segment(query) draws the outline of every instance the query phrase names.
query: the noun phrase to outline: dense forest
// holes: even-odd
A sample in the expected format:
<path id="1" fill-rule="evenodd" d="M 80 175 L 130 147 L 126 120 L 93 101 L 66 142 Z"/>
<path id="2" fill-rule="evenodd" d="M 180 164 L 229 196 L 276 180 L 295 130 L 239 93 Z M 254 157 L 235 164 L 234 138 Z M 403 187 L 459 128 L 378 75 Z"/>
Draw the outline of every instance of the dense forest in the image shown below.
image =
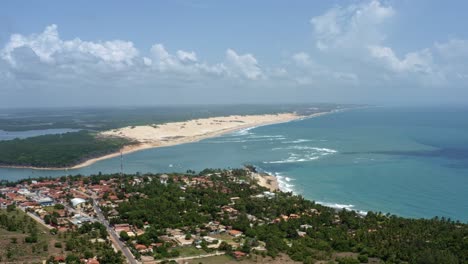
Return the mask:
<path id="1" fill-rule="evenodd" d="M 319 205 L 300 196 L 279 192 L 271 199 L 254 197 L 266 189 L 248 184 L 239 184 L 239 180 L 228 180 L 227 173 L 222 171 L 222 176 L 208 176 L 215 186 L 208 188 L 193 186 L 182 190 L 179 183 L 170 180 L 166 186 L 155 180 L 139 186 L 128 186 L 125 192 L 137 192 L 143 195 L 131 197 L 127 202 L 121 203 L 118 208 L 121 217 L 112 218 L 112 223 L 128 222 L 141 228 L 146 221 L 151 225 L 150 231 L 137 238 L 138 243 L 148 243 L 158 242 L 158 234 L 162 234 L 165 228 L 181 228 L 188 227 L 189 233 L 210 221 L 218 221 L 227 226 L 243 231 L 246 237 L 244 244 L 247 252 L 258 240 L 266 243 L 267 254 L 274 257 L 281 253 L 286 253 L 294 260 L 306 263 L 314 263 L 320 260 L 330 260 L 333 253 L 346 252 L 357 254 L 359 258 L 347 258 L 339 259 L 338 263 L 354 263 L 365 262 L 372 258 L 384 263 L 468 263 L 468 225 L 449 219 L 436 217 L 432 219 L 410 219 L 387 214 L 371 212 L 364 216 L 352 211 L 339 211 Z M 234 219 L 221 211 L 220 207 L 231 204 L 230 197 L 239 197 L 233 206 L 239 213 Z M 300 218 L 273 222 L 272 219 L 296 213 Z M 241 182 L 246 178 L 240 171 L 237 175 Z M 316 212 L 309 215 L 303 212 Z M 304 232 L 301 237 L 298 231 Z"/>
<path id="2" fill-rule="evenodd" d="M 118 151 L 124 144 L 131 144 L 131 142 L 122 138 L 100 138 L 88 131 L 81 131 L 77 132 L 72 132 L 59 135 L 46 135 L 22 139 L 18 139 L 6 141 L 0 141 L 0 165 L 7 166 L 23 166 L 46 167 L 69 167 L 89 158 L 98 156 Z"/>

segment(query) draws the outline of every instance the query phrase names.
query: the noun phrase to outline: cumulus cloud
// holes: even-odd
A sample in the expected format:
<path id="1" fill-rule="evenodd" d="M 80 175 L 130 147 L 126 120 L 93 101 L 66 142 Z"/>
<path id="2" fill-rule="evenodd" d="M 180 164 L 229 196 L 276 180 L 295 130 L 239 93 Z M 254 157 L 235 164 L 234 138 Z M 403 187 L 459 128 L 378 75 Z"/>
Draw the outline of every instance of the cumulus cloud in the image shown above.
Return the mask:
<path id="1" fill-rule="evenodd" d="M 63 62 L 63 58 L 84 58 L 88 57 L 95 58 L 108 63 L 119 63 L 132 64 L 132 60 L 139 55 L 132 42 L 118 40 L 102 42 L 93 42 L 83 41 L 78 38 L 72 40 L 66 41 L 61 40 L 58 33 L 57 27 L 54 23 L 53 25 L 47 26 L 43 32 L 39 34 L 34 34 L 30 36 L 24 36 L 19 34 L 15 34 L 11 36 L 10 40 L 1 52 L 1 56 L 13 65 L 16 64 L 15 51 L 21 48 L 30 48 L 34 53 L 42 62 L 49 63 Z"/>
<path id="2" fill-rule="evenodd" d="M 391 5 L 375 0 L 344 6 L 335 6 L 321 15 L 314 17 L 310 20 L 314 34 L 316 51 L 321 54 L 322 62 L 327 69 L 333 68 L 338 76 L 353 76 L 349 80 L 359 79 L 371 83 L 377 84 L 385 82 L 405 86 L 446 86 L 456 84 L 456 78 L 466 76 L 467 71 L 466 62 L 462 58 L 468 58 L 468 42 L 464 40 L 454 39 L 428 46 L 402 54 L 398 54 L 387 39 L 388 28 L 396 17 L 397 11 Z M 304 62 L 306 57 L 302 54 L 296 54 L 292 59 L 297 63 Z M 337 72 L 344 72 L 344 75 Z"/>
<path id="3" fill-rule="evenodd" d="M 247 54 L 241 55 L 237 54 L 234 50 L 228 49 L 226 52 L 226 63 L 230 70 L 229 70 L 232 75 L 245 77 L 249 79 L 254 80 L 258 79 L 262 77 L 262 72 L 255 57 L 251 54 Z"/>
<path id="4" fill-rule="evenodd" d="M 191 52 L 184 51 L 182 50 L 178 50 L 177 52 L 177 56 L 180 61 L 183 62 L 195 62 L 197 61 L 197 57 L 195 52 L 191 51 Z"/>
<path id="5" fill-rule="evenodd" d="M 394 9 L 390 6 L 386 6 L 375 0 L 370 2 L 357 5 L 352 5 L 345 7 L 338 6 L 331 9 L 322 15 L 315 17 L 310 20 L 314 30 L 316 41 L 316 47 L 321 50 L 326 50 L 332 48 L 354 48 L 359 47 L 362 43 L 369 44 L 379 44 L 387 37 L 380 29 L 385 22 L 395 14 Z"/>
<path id="6" fill-rule="evenodd" d="M 406 54 L 404 58 L 400 59 L 396 56 L 391 48 L 382 46 L 370 46 L 369 48 L 371 55 L 375 58 L 380 60 L 390 69 L 397 72 L 402 72 L 406 71 L 424 73 L 430 73 L 432 70 L 433 59 L 432 58 L 432 54 L 429 49 L 424 49 L 419 51 Z"/>
<path id="7" fill-rule="evenodd" d="M 199 61 L 197 54 L 193 51 L 178 50 L 174 53 L 169 52 L 163 44 L 157 43 L 152 46 L 146 56 L 140 56 L 141 52 L 135 48 L 131 41 L 116 40 L 96 42 L 82 40 L 78 38 L 70 40 L 64 40 L 60 38 L 57 25 L 49 25 L 42 33 L 29 35 L 13 34 L 0 52 L 0 58 L 9 65 L 7 70 L 0 77 L 12 79 L 16 78 L 19 83 L 24 79 L 31 79 L 70 78 L 88 75 L 98 79 L 106 78 L 110 74 L 116 74 L 115 78 L 134 80 L 144 78 L 151 83 L 155 78 L 164 79 L 173 78 L 175 83 L 180 78 L 195 80 L 216 81 L 220 78 L 233 78 L 253 80 L 259 80 L 262 76 L 262 70 L 253 54 L 239 54 L 232 49 L 227 49 L 225 59 L 220 62 L 211 64 Z M 123 70 L 126 74 L 121 74 Z"/>
<path id="8" fill-rule="evenodd" d="M 182 98 L 181 91 L 190 95 L 187 100 L 198 97 L 238 92 L 245 98 L 243 91 L 257 91 L 257 98 L 264 98 L 265 94 L 278 99 L 289 98 L 296 92 L 299 100 L 314 99 L 332 101 L 336 98 L 346 99 L 369 94 L 375 98 L 381 96 L 381 92 L 392 93 L 388 87 L 431 88 L 438 91 L 445 87 L 465 87 L 468 79 L 468 40 L 456 39 L 441 41 L 407 52 L 395 47 L 388 37 L 388 29 L 397 17 L 397 11 L 391 5 L 374 0 L 344 6 L 335 6 L 310 20 L 314 41 L 309 48 L 293 53 L 277 52 L 287 54 L 274 65 L 263 65 L 252 52 L 240 52 L 231 47 L 221 54 L 218 61 L 210 62 L 203 59 L 203 54 L 199 54 L 190 48 L 173 50 L 162 43 L 156 43 L 146 49 L 138 50 L 131 41 L 119 40 L 93 41 L 78 39 L 61 39 L 57 25 L 47 26 L 43 32 L 27 35 L 13 34 L 0 51 L 0 99 L 5 91 L 47 91 L 51 94 L 62 92 L 67 96 L 71 93 L 78 95 L 88 90 L 89 98 L 94 98 L 95 91 L 102 90 L 106 97 L 114 90 L 128 93 L 130 97 L 137 94 L 134 90 L 145 91 L 157 98 L 177 94 L 176 99 Z"/>

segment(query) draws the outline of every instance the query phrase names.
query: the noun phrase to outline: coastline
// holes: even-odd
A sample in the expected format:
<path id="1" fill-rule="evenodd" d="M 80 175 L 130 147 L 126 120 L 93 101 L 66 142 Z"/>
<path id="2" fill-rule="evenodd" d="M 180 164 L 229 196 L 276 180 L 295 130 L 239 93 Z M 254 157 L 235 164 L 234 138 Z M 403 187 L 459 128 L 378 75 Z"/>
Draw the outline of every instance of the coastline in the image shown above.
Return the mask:
<path id="1" fill-rule="evenodd" d="M 206 139 L 215 137 L 245 129 L 249 129 L 264 126 L 312 118 L 336 112 L 337 111 L 327 111 L 325 112 L 320 112 L 309 115 L 298 115 L 295 113 L 286 113 L 266 115 L 229 116 L 227 117 L 216 117 L 190 120 L 185 122 L 175 122 L 167 123 L 156 126 L 149 126 L 128 127 L 101 132 L 100 136 L 118 137 L 129 138 L 140 143 L 125 146 L 117 152 L 112 153 L 97 157 L 88 159 L 78 164 L 68 167 L 45 167 L 23 166 L 0 166 L 0 168 L 22 169 L 43 170 L 71 170 L 78 169 L 89 166 L 99 161 L 108 159 L 135 152 L 153 148 L 173 146 L 183 144 L 197 142 Z M 151 127 L 154 131 L 160 126 L 174 126 L 180 127 L 180 126 L 190 122 L 194 122 L 200 125 L 198 122 L 216 121 L 224 118 L 231 122 L 239 122 L 241 124 L 213 130 L 202 133 L 180 137 L 175 134 L 168 135 L 167 137 L 156 140 L 139 139 L 133 138 L 123 135 L 122 131 L 137 130 L 140 128 L 146 128 Z M 249 122 L 244 121 L 249 119 Z"/>
<path id="2" fill-rule="evenodd" d="M 251 170 L 250 174 L 252 178 L 252 179 L 256 180 L 257 184 L 260 186 L 267 188 L 271 192 L 279 191 L 280 192 L 284 192 L 280 189 L 278 180 L 276 176 L 270 174 L 258 172 L 252 172 Z"/>

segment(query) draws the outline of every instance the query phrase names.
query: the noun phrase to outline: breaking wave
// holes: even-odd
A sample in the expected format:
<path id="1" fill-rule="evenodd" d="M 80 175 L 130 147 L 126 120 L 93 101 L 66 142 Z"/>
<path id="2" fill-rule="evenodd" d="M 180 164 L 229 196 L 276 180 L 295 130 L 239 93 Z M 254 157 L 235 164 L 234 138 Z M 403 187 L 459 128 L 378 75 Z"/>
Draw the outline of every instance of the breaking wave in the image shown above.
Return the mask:
<path id="1" fill-rule="evenodd" d="M 332 203 L 320 201 L 316 201 L 317 204 L 320 204 L 324 206 L 336 209 L 340 209 L 341 210 L 345 209 L 350 211 L 353 210 L 362 215 L 366 215 L 367 213 L 366 211 L 358 210 L 354 209 L 355 205 L 351 204 L 346 204 Z"/>
<path id="2" fill-rule="evenodd" d="M 294 180 L 278 172 L 273 172 L 263 171 L 266 173 L 273 176 L 277 179 L 278 185 L 281 191 L 284 192 L 290 192 L 295 193 L 294 189 L 294 185 L 291 183 L 290 182 Z"/>
<path id="3" fill-rule="evenodd" d="M 289 144 L 293 144 L 302 143 L 314 141 L 315 140 L 305 139 L 296 139 L 298 140 L 286 141 L 280 143 Z"/>
<path id="4" fill-rule="evenodd" d="M 328 155 L 337 153 L 338 151 L 332 149 L 304 146 L 300 146 L 296 145 L 292 146 L 277 148 L 273 148 L 272 151 L 279 150 L 296 150 L 298 151 L 288 153 L 288 157 L 284 159 L 271 161 L 265 161 L 262 163 L 269 164 L 295 163 L 302 162 L 306 162 L 316 160 L 322 156 L 326 156 Z"/>
<path id="5" fill-rule="evenodd" d="M 288 163 L 305 162 L 315 160 L 319 158 L 319 156 L 309 156 L 301 158 L 299 158 L 293 155 L 292 155 L 286 159 L 282 160 L 274 161 L 266 161 L 262 163 L 271 164 L 277 164 Z"/>

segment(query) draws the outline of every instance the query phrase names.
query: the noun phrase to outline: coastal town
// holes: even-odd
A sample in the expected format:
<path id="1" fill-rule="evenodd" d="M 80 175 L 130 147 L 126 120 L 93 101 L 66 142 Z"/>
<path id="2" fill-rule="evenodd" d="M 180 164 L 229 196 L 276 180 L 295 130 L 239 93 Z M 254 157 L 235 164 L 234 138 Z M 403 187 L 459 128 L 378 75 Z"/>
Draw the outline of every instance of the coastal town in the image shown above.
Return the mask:
<path id="1" fill-rule="evenodd" d="M 242 198 L 228 195 L 232 190 L 213 181 L 212 178 L 223 178 L 233 184 L 258 189 L 250 196 L 257 199 L 273 199 L 279 190 L 276 180 L 270 175 L 258 173 L 252 168 L 230 171 L 218 171 L 202 175 L 184 174 L 169 175 L 164 174 L 128 177 L 118 175 L 107 177 L 67 177 L 44 179 L 26 180 L 0 188 L 0 199 L 1 209 L 16 207 L 23 211 L 38 223 L 54 234 L 70 232 L 90 223 L 98 222 L 105 226 L 108 233 L 106 237 L 96 240 L 105 243 L 111 243 L 115 252 L 122 252 L 128 263 L 156 263 L 166 260 L 180 261 L 228 254 L 238 261 L 247 257 L 252 250 L 257 253 L 266 252 L 265 242 L 259 240 L 251 248 L 242 231 L 231 226 L 222 224 L 222 219 L 236 220 L 241 213 L 234 206 Z M 229 196 L 229 203 L 218 207 L 217 217 L 200 223 L 195 226 L 182 226 L 178 228 L 164 228 L 158 231 L 157 239 L 150 241 L 145 237 L 152 224 L 146 221 L 141 224 L 125 222 L 119 212 L 119 205 L 137 197 L 145 198 L 145 194 L 138 192 L 126 192 L 127 186 L 136 187 L 155 182 L 163 189 L 169 184 L 176 184 L 183 195 L 189 189 L 207 189 L 219 186 L 220 192 Z M 272 224 L 301 217 L 293 213 L 288 215 L 281 214 L 276 218 L 259 218 L 250 214 L 246 215 L 250 225 Z M 100 263 L 97 256 L 81 259 L 82 263 Z M 66 259 L 65 255 L 50 256 L 59 264 Z M 305 236 L 308 225 L 301 225 L 301 230 L 296 231 L 298 235 Z M 317 214 L 318 210 L 311 210 L 308 214 Z M 185 201 L 186 197 L 180 196 L 179 201 Z"/>
<path id="2" fill-rule="evenodd" d="M 396 263 L 402 260 L 412 260 L 421 258 L 463 258 L 465 250 L 439 251 L 437 245 L 448 237 L 466 237 L 468 228 L 466 224 L 445 219 L 417 220 L 407 219 L 387 214 L 368 212 L 366 216 L 353 211 L 339 210 L 323 206 L 297 195 L 280 191 L 275 177 L 258 171 L 255 167 L 247 165 L 239 169 L 208 169 L 198 172 L 189 170 L 184 173 L 126 175 L 122 174 L 81 176 L 64 176 L 56 178 L 27 179 L 16 182 L 1 182 L 0 193 L 0 211 L 1 261 L 8 263 L 81 263 L 89 264 L 124 263 L 247 263 L 331 263 L 346 264 L 369 263 Z M 434 241 L 434 243 L 424 242 L 423 247 L 432 251 L 425 255 L 407 250 L 420 241 Z M 404 231 L 394 233 L 395 228 Z M 389 252 L 401 252 L 398 256 Z M 455 241 L 453 247 L 460 248 Z"/>

